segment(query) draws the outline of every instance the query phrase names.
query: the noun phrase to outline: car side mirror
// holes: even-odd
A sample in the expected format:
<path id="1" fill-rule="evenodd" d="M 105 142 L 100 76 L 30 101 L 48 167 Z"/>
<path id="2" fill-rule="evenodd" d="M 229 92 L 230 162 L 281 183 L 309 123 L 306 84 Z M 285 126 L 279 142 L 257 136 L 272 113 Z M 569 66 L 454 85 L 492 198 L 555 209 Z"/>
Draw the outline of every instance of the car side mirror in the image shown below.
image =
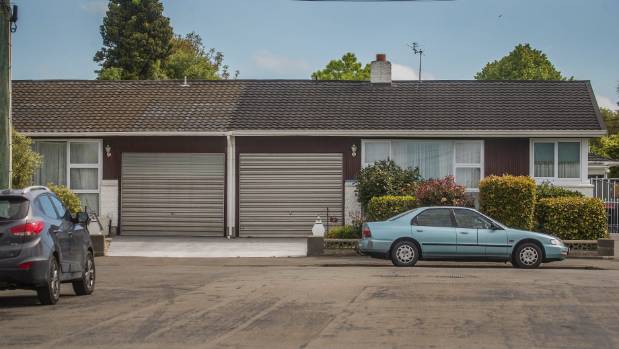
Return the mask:
<path id="1" fill-rule="evenodd" d="M 88 224 L 90 218 L 87 212 L 79 212 L 77 213 L 76 213 L 74 221 L 79 224 Z"/>

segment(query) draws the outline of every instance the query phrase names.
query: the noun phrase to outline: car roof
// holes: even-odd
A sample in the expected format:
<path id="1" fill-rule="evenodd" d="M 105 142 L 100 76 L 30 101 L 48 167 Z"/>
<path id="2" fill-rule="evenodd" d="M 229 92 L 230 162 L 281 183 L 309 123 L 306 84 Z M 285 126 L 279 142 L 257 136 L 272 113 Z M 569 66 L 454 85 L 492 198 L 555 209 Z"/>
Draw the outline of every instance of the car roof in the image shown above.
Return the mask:
<path id="1" fill-rule="evenodd" d="M 15 197 L 15 196 L 27 198 L 27 199 L 31 200 L 43 193 L 52 193 L 47 187 L 41 186 L 32 186 L 27 188 L 19 189 L 5 189 L 0 191 L 0 197 L 5 196 L 10 196 Z"/>

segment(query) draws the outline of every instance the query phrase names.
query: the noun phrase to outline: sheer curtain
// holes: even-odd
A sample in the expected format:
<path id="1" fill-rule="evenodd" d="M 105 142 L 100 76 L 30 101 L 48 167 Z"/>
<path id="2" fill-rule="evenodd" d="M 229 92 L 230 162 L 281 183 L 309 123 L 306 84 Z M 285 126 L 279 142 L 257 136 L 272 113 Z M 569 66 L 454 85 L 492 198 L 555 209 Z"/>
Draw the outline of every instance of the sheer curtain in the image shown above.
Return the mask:
<path id="1" fill-rule="evenodd" d="M 36 141 L 34 147 L 37 152 L 42 155 L 42 163 L 40 168 L 35 174 L 34 182 L 39 185 L 46 185 L 50 182 L 56 184 L 66 185 L 66 170 L 67 166 L 66 149 L 66 143 L 40 141 Z"/>
<path id="2" fill-rule="evenodd" d="M 554 177 L 554 143 L 534 143 L 534 177 Z"/>
<path id="3" fill-rule="evenodd" d="M 364 156 L 364 165 L 371 165 L 377 161 L 386 160 L 389 158 L 389 150 L 390 144 L 387 140 L 386 142 L 369 142 L 365 143 Z"/>
<path id="4" fill-rule="evenodd" d="M 392 141 L 392 152 L 393 160 L 400 166 L 404 168 L 419 168 L 421 176 L 426 179 L 443 177 L 452 174 L 453 152 L 453 142 L 401 141 Z"/>
<path id="5" fill-rule="evenodd" d="M 580 178 L 580 143 L 574 142 L 558 142 L 558 178 Z"/>

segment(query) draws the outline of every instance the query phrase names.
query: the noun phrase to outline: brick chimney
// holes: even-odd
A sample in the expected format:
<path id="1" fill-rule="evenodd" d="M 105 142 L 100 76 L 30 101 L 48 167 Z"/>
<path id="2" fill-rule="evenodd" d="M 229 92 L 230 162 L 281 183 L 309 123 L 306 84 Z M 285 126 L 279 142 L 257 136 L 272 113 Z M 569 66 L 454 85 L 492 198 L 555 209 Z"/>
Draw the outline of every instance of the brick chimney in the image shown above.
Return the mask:
<path id="1" fill-rule="evenodd" d="M 386 58 L 386 54 L 377 54 L 375 61 L 371 62 L 371 73 L 370 79 L 371 83 L 384 84 L 391 84 L 392 80 L 391 73 L 391 64 Z"/>

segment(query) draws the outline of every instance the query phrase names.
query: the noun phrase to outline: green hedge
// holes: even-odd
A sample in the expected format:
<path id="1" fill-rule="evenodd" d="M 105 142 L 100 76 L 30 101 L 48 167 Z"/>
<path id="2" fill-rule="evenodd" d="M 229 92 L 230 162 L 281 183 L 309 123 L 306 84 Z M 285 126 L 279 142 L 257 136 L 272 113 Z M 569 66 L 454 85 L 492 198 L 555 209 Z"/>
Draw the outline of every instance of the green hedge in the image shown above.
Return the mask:
<path id="1" fill-rule="evenodd" d="M 538 185 L 536 191 L 536 198 L 538 201 L 542 199 L 548 198 L 567 197 L 584 197 L 584 195 L 580 192 L 567 189 L 561 187 L 555 186 L 549 183 L 543 183 Z"/>
<path id="2" fill-rule="evenodd" d="M 325 238 L 334 239 L 361 239 L 361 228 L 350 225 L 345 225 L 343 226 L 337 226 L 330 229 Z"/>
<path id="3" fill-rule="evenodd" d="M 510 227 L 515 228 L 529 230 L 533 228 L 535 201 L 536 203 L 536 186 L 535 182 L 532 178 L 525 176 L 506 176 L 490 176 L 483 179 L 480 183 L 480 210 L 489 216 Z"/>
<path id="4" fill-rule="evenodd" d="M 571 240 L 594 240 L 607 237 L 607 219 L 606 210 L 602 201 L 595 198 L 569 197 L 560 197 L 558 198 L 548 198 L 540 200 L 537 205 L 536 212 L 536 216 L 539 226 L 539 230 L 542 232 L 555 235 L 562 239 Z"/>
<path id="5" fill-rule="evenodd" d="M 415 197 L 411 196 L 379 196 L 371 199 L 368 205 L 367 214 L 368 221 L 382 221 L 392 217 L 400 213 L 413 209 L 417 207 L 417 201 Z"/>
<path id="6" fill-rule="evenodd" d="M 55 185 L 51 183 L 48 183 L 47 186 L 58 198 L 72 214 L 74 214 L 83 210 L 81 207 L 81 202 L 78 196 L 67 187 L 62 185 Z"/>

